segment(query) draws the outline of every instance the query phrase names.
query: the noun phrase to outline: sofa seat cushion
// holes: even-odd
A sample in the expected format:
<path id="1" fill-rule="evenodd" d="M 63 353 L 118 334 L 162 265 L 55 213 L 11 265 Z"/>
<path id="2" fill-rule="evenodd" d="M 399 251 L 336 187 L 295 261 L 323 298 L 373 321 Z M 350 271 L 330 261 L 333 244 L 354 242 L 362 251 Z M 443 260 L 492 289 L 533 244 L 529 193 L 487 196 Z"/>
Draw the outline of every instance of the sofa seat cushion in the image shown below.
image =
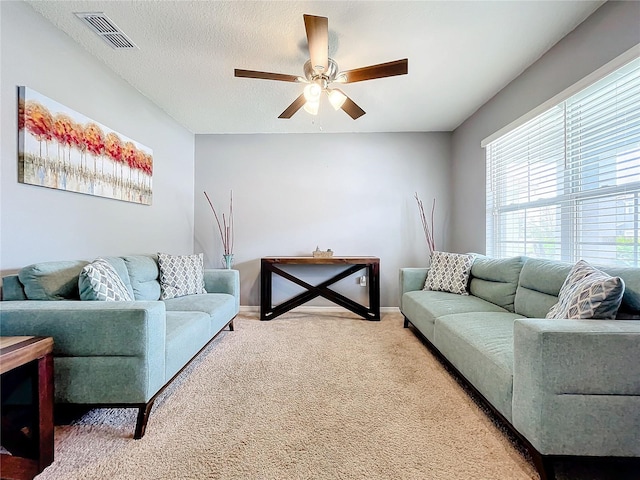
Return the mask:
<path id="1" fill-rule="evenodd" d="M 201 348 L 205 346 L 210 339 L 209 332 L 210 324 L 209 315 L 203 312 L 178 312 L 166 311 L 166 318 L 165 368 L 165 381 L 170 380 Z"/>
<path id="2" fill-rule="evenodd" d="M 513 362 L 513 329 L 514 321 L 522 316 L 508 312 L 470 312 L 442 316 L 436 319 L 434 330 L 434 345 L 482 394 L 496 409 L 511 422 L 512 416 Z"/>
<path id="3" fill-rule="evenodd" d="M 192 295 L 163 300 L 167 311 L 198 312 L 206 313 L 209 316 L 210 328 L 208 333 L 211 338 L 218 333 L 236 314 L 236 300 L 233 295 L 220 293 L 209 293 L 205 294 Z"/>
<path id="4" fill-rule="evenodd" d="M 402 312 L 411 322 L 414 326 L 420 330 L 427 339 L 433 342 L 433 326 L 436 318 L 441 316 L 459 313 L 474 312 L 507 312 L 503 308 L 474 296 L 463 296 L 451 293 L 436 291 L 414 291 L 405 293 L 402 298 Z"/>

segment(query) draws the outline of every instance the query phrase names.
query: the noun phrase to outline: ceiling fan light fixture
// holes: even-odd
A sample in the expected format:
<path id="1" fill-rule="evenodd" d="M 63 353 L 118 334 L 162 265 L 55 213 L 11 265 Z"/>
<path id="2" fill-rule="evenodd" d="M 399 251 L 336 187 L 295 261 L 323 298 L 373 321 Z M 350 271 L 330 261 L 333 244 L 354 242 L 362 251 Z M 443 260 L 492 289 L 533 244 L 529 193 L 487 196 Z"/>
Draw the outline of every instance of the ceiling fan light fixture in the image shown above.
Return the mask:
<path id="1" fill-rule="evenodd" d="M 322 92 L 322 88 L 319 84 L 315 83 L 311 83 L 304 88 L 304 95 L 307 102 L 311 102 L 318 103 Z"/>
<path id="2" fill-rule="evenodd" d="M 320 104 L 319 100 L 317 101 L 307 101 L 304 106 L 304 110 L 310 114 L 313 115 L 317 115 L 319 110 L 319 104 Z"/>
<path id="3" fill-rule="evenodd" d="M 346 101 L 347 97 L 343 92 L 337 89 L 326 89 L 328 95 L 329 101 L 333 107 L 336 111 L 340 109 Z"/>
<path id="4" fill-rule="evenodd" d="M 300 76 L 251 70 L 235 69 L 234 76 L 240 77 L 300 83 L 307 84 L 302 92 L 285 110 L 278 118 L 289 119 L 299 110 L 303 107 L 309 114 L 318 115 L 320 98 L 325 91 L 334 110 L 341 109 L 354 120 L 367 113 L 351 99 L 342 90 L 329 88 L 332 83 L 351 83 L 408 74 L 408 58 L 349 70 L 340 72 L 337 62 L 328 56 L 329 50 L 329 41 L 328 18 L 304 14 L 303 16 L 310 59 L 305 62 L 303 67 L 304 77 Z"/>

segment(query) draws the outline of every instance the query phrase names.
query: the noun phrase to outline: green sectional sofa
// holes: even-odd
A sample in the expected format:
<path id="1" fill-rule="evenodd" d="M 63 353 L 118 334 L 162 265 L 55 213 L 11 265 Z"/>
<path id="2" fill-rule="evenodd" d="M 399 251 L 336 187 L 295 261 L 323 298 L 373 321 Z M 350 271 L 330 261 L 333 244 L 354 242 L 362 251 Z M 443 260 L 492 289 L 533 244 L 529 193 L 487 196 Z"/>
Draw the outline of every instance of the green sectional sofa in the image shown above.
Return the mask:
<path id="1" fill-rule="evenodd" d="M 133 293 L 134 301 L 79 301 L 78 278 L 87 261 L 46 262 L 25 267 L 16 275 L 3 277 L 3 300 L 0 304 L 0 334 L 4 336 L 21 335 L 50 336 L 54 338 L 55 404 L 78 404 L 95 406 L 134 407 L 139 409 L 134 438 L 142 438 L 154 400 L 181 370 L 226 327 L 233 331 L 233 321 L 239 310 L 239 273 L 235 270 L 204 270 L 205 294 L 196 294 L 161 300 L 157 255 L 133 255 L 120 257 L 104 257 L 114 268 L 129 291 Z"/>
<path id="2" fill-rule="evenodd" d="M 640 268 L 601 268 L 610 275 L 621 277 L 625 283 L 625 291 L 616 320 L 593 320 L 545 319 L 547 312 L 558 300 L 558 293 L 571 268 L 570 264 L 523 257 L 497 260 L 477 255 L 471 269 L 468 296 L 423 289 L 428 268 L 403 268 L 400 272 L 401 309 L 405 319 L 405 327 L 413 325 L 443 361 L 455 370 L 524 443 L 530 451 L 542 479 L 554 478 L 554 461 L 575 457 L 622 457 L 635 463 L 640 455 Z"/>

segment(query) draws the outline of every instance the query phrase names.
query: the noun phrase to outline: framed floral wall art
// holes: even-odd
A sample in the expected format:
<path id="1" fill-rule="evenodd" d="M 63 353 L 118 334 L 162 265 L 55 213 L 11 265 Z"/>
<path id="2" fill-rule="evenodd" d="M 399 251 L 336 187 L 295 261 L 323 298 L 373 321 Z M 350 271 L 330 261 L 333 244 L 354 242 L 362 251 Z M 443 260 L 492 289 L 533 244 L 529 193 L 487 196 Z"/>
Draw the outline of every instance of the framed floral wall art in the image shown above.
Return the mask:
<path id="1" fill-rule="evenodd" d="M 18 180 L 22 183 L 150 205 L 152 201 L 153 154 L 151 149 L 121 134 L 70 109 L 27 87 L 19 87 L 18 106 Z"/>

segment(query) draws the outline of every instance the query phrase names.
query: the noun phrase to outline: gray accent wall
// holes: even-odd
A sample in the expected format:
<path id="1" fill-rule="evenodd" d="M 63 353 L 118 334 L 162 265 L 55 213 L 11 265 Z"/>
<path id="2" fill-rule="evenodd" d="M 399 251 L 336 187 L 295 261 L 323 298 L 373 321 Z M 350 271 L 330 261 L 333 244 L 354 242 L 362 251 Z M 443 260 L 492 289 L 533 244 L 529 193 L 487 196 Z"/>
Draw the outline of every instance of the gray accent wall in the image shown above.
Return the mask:
<path id="1" fill-rule="evenodd" d="M 450 133 L 405 133 L 317 134 L 196 135 L 195 234 L 195 251 L 204 251 L 206 266 L 219 267 L 223 251 L 214 218 L 202 191 L 208 192 L 220 214 L 228 211 L 230 189 L 234 194 L 235 238 L 235 266 L 241 273 L 241 305 L 259 306 L 259 274 L 261 257 L 309 255 L 318 246 L 322 251 L 330 248 L 339 256 L 378 256 L 381 260 L 381 303 L 383 307 L 398 306 L 398 274 L 400 266 L 426 266 L 428 254 L 414 196 L 416 191 L 429 209 L 432 199 L 437 198 L 435 224 L 437 247 L 447 248 L 448 229 Z M 357 285 L 357 277 L 349 277 L 336 286 L 337 291 L 365 302 L 367 289 Z M 274 276 L 274 300 L 279 302 L 302 290 Z M 312 283 L 327 278 L 336 269 L 311 267 L 295 273 Z M 316 299 L 310 305 L 333 305 L 322 299 Z"/>
<path id="2" fill-rule="evenodd" d="M 33 262 L 69 259 L 90 259 L 103 255 L 165 251 L 172 253 L 193 253 L 194 134 L 179 125 L 155 105 L 23 2 L 0 2 L 1 40 L 1 94 L 0 271 L 5 275 Z M 104 125 L 153 149 L 154 159 L 153 188 L 154 193 L 152 206 L 148 206 L 17 183 L 17 86 L 27 86 L 72 109 Z"/>
<path id="3" fill-rule="evenodd" d="M 480 146 L 482 140 L 558 94 L 639 43 L 640 39 L 640 2 L 607 2 L 575 29 L 554 46 L 535 63 L 502 90 L 454 131 L 452 139 L 452 204 L 451 247 L 454 252 L 485 252 L 486 237 L 485 152 Z"/>

